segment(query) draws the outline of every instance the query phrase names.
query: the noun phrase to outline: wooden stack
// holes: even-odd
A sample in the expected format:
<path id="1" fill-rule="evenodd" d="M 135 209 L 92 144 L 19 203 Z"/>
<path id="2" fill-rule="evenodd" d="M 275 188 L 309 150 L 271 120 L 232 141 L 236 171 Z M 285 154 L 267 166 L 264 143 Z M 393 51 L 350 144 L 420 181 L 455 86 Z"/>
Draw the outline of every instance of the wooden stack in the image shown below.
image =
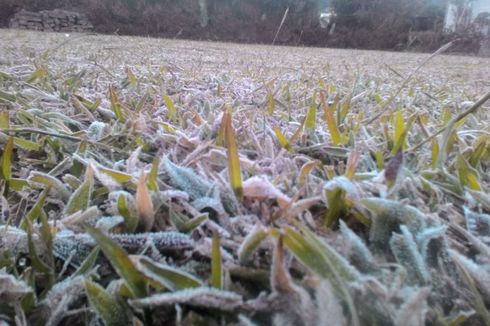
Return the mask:
<path id="1" fill-rule="evenodd" d="M 89 21 L 86 15 L 75 12 L 58 9 L 35 12 L 27 11 L 23 10 L 15 14 L 11 20 L 9 26 L 13 28 L 35 30 L 57 32 L 87 32 L 93 30 L 93 26 Z"/>

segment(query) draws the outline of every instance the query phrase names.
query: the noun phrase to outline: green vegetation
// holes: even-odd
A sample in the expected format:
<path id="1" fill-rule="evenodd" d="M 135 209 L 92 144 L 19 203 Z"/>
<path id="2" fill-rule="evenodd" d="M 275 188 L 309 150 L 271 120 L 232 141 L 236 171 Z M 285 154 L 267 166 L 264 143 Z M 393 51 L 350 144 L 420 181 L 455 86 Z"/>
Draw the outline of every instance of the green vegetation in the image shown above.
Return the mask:
<path id="1" fill-rule="evenodd" d="M 441 55 L 450 45 L 432 55 L 224 44 L 113 36 L 48 34 L 2 30 L 0 38 L 0 322 L 39 325 L 176 325 L 486 325 L 490 323 L 490 237 L 490 118 L 488 107 L 489 59 Z"/>

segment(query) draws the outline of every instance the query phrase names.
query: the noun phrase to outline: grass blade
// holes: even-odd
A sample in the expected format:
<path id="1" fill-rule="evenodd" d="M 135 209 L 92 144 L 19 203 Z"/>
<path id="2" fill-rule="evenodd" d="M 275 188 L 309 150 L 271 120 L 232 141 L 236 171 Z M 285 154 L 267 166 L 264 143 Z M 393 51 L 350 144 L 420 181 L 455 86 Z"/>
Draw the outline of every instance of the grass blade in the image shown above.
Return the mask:
<path id="1" fill-rule="evenodd" d="M 288 152 L 292 152 L 292 148 L 288 141 L 285 137 L 281 131 L 278 127 L 274 127 L 274 131 L 279 142 L 281 146 L 287 150 Z"/>
<path id="2" fill-rule="evenodd" d="M 111 86 L 113 85 L 109 86 L 109 95 L 110 99 L 111 107 L 115 115 L 118 120 L 119 121 L 123 123 L 125 122 L 125 116 L 124 116 L 121 104 L 118 99 L 117 96 L 116 92 L 113 86 Z"/>
<path id="3" fill-rule="evenodd" d="M 80 186 L 79 188 L 75 190 L 68 201 L 67 205 L 66 205 L 64 213 L 67 215 L 73 214 L 78 211 L 85 211 L 89 205 L 91 196 L 93 189 L 93 169 L 89 166 L 86 173 L 85 180 Z"/>
<path id="4" fill-rule="evenodd" d="M 238 200 L 242 200 L 243 198 L 242 178 L 238 150 L 234 130 L 232 124 L 231 114 L 229 114 L 229 117 L 226 121 L 225 130 L 225 134 L 226 144 L 228 152 L 228 166 L 229 178 L 231 186 Z"/>
<path id="5" fill-rule="evenodd" d="M 267 237 L 268 233 L 267 229 L 260 225 L 255 225 L 253 229 L 249 233 L 240 246 L 238 250 L 238 255 L 240 264 L 245 264 L 249 258 L 253 253 Z"/>
<path id="6" fill-rule="evenodd" d="M 215 232 L 213 235 L 212 242 L 211 266 L 212 271 L 211 272 L 211 286 L 218 289 L 222 289 L 222 279 L 223 275 L 222 270 L 222 263 L 221 252 L 220 239 L 219 234 Z"/>
<path id="7" fill-rule="evenodd" d="M 9 137 L 9 138 L 4 148 L 1 158 L 0 163 L 1 161 L 1 171 L 0 169 L 1 174 L 0 177 L 6 182 L 5 193 L 7 193 L 8 189 L 9 183 L 12 177 L 12 163 L 13 149 L 14 141 L 13 137 Z"/>
<path id="8" fill-rule="evenodd" d="M 317 110 L 316 97 L 316 93 L 315 91 L 312 98 L 310 107 L 307 113 L 305 126 L 307 130 L 311 131 L 309 132 L 314 132 L 316 127 L 316 114 Z"/>
<path id="9" fill-rule="evenodd" d="M 329 108 L 325 106 L 324 109 L 324 118 L 330 133 L 330 135 L 332 139 L 333 144 L 336 146 L 340 145 L 342 142 L 341 136 L 336 123 L 333 113 Z"/>
<path id="10" fill-rule="evenodd" d="M 129 325 L 128 311 L 117 299 L 98 284 L 87 279 L 84 281 L 85 291 L 92 307 L 95 310 L 106 326 Z"/>
<path id="11" fill-rule="evenodd" d="M 457 166 L 459 178 L 460 182 L 462 186 L 466 186 L 473 190 L 478 191 L 482 190 L 479 180 L 478 172 L 470 165 L 462 155 L 458 153 L 457 162 Z"/>
<path id="12" fill-rule="evenodd" d="M 138 223 L 144 231 L 149 231 L 153 226 L 155 218 L 155 213 L 151 195 L 146 184 L 146 177 L 144 172 L 142 169 L 138 183 L 135 197 L 138 214 Z"/>
<path id="13" fill-rule="evenodd" d="M 164 95 L 163 98 L 168 111 L 168 117 L 171 121 L 175 122 L 177 117 L 177 111 L 175 107 L 174 103 L 172 99 L 169 95 Z"/>
<path id="14" fill-rule="evenodd" d="M 142 274 L 153 282 L 157 283 L 172 291 L 176 291 L 185 289 L 201 287 L 204 283 L 192 275 L 176 268 L 153 261 L 147 257 L 143 256 L 132 256 L 131 258 L 137 268 Z"/>
<path id="15" fill-rule="evenodd" d="M 125 250 L 120 247 L 111 239 L 105 235 L 99 230 L 89 225 L 85 225 L 86 231 L 93 237 L 100 247 L 109 261 L 120 277 L 124 279 L 127 285 L 129 290 L 133 297 L 144 297 L 147 293 L 145 280 L 142 274 L 138 271 L 129 257 Z"/>
<path id="16" fill-rule="evenodd" d="M 30 175 L 28 180 L 31 182 L 38 183 L 46 186 L 51 187 L 56 190 L 63 200 L 69 200 L 71 193 L 61 181 L 54 177 L 45 173 L 35 171 L 31 171 Z"/>

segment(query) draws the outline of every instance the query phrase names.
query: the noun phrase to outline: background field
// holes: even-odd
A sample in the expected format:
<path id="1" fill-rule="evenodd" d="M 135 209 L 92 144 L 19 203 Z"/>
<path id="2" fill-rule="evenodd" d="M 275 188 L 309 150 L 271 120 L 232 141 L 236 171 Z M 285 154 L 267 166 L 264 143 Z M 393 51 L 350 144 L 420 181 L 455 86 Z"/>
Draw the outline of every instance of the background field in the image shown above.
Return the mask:
<path id="1" fill-rule="evenodd" d="M 216 324 L 257 324 L 298 325 L 352 324 L 455 325 L 453 321 L 475 325 L 490 322 L 489 254 L 490 202 L 490 119 L 488 105 L 477 101 L 490 91 L 490 58 L 437 55 L 421 67 L 430 54 L 245 45 L 114 36 L 42 33 L 0 29 L 0 128 L 2 209 L 0 251 L 7 252 L 0 261 L 1 319 L 12 321 L 13 315 L 42 323 L 87 323 L 98 316 L 107 323 L 127 323 L 130 317 L 156 324 L 177 322 Z M 86 224 L 111 232 L 106 236 Z"/>

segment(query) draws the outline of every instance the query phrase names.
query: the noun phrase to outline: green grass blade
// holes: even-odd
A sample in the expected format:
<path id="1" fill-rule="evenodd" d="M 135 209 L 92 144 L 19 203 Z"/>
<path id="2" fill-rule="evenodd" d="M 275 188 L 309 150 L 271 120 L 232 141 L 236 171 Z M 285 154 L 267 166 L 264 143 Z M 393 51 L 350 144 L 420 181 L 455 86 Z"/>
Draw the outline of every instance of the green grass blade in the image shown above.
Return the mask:
<path id="1" fill-rule="evenodd" d="M 45 173 L 34 171 L 32 171 L 30 175 L 28 181 L 38 183 L 50 187 L 56 190 L 61 197 L 65 200 L 69 200 L 71 194 L 67 187 L 58 179 Z"/>
<path id="2" fill-rule="evenodd" d="M 159 191 L 158 180 L 158 171 L 160 164 L 160 159 L 159 157 L 155 157 L 152 163 L 152 165 L 148 178 L 147 185 L 149 190 L 152 191 Z"/>
<path id="3" fill-rule="evenodd" d="M 247 261 L 264 240 L 268 237 L 268 233 L 267 229 L 259 225 L 255 225 L 253 229 L 249 233 L 244 240 L 240 246 L 238 250 L 238 255 L 240 264 L 244 265 Z"/>
<path id="4" fill-rule="evenodd" d="M 147 293 L 145 280 L 143 276 L 135 267 L 125 250 L 118 246 L 114 241 L 97 229 L 89 225 L 85 225 L 86 231 L 93 237 L 100 247 L 109 261 L 120 277 L 124 279 L 133 297 L 144 297 Z"/>
<path id="5" fill-rule="evenodd" d="M 106 326 L 130 325 L 130 321 L 128 315 L 128 310 L 111 294 L 98 284 L 87 279 L 84 282 L 85 290 L 91 306 L 96 311 L 99 318 L 101 318 Z"/>
<path id="6" fill-rule="evenodd" d="M 222 283 L 223 278 L 222 265 L 221 249 L 220 242 L 220 238 L 219 234 L 215 232 L 213 235 L 212 242 L 211 265 L 211 286 L 218 289 L 222 289 L 223 284 Z"/>
<path id="7" fill-rule="evenodd" d="M 86 173 L 85 181 L 80 185 L 80 187 L 75 190 L 68 201 L 67 206 L 66 204 L 64 213 L 67 215 L 73 214 L 78 211 L 85 211 L 89 205 L 93 189 L 93 170 L 89 166 Z"/>
<path id="8" fill-rule="evenodd" d="M 3 150 L 0 162 L 1 162 L 1 171 L 0 169 L 1 174 L 0 177 L 4 180 L 5 180 L 7 186 L 6 187 L 5 192 L 8 192 L 8 185 L 12 177 L 12 169 L 13 151 L 14 141 L 13 137 L 9 137 L 9 138 Z"/>
<path id="9" fill-rule="evenodd" d="M 172 291 L 176 291 L 186 289 L 200 287 L 204 285 L 203 282 L 191 274 L 165 264 L 155 262 L 144 256 L 132 256 L 131 258 L 135 264 L 136 268 L 146 277 L 150 280 L 159 284 Z"/>
<path id="10" fill-rule="evenodd" d="M 72 275 L 73 278 L 80 275 L 84 275 L 89 272 L 91 271 L 95 264 L 100 252 L 100 247 L 96 246 L 91 251 L 78 268 Z"/>

